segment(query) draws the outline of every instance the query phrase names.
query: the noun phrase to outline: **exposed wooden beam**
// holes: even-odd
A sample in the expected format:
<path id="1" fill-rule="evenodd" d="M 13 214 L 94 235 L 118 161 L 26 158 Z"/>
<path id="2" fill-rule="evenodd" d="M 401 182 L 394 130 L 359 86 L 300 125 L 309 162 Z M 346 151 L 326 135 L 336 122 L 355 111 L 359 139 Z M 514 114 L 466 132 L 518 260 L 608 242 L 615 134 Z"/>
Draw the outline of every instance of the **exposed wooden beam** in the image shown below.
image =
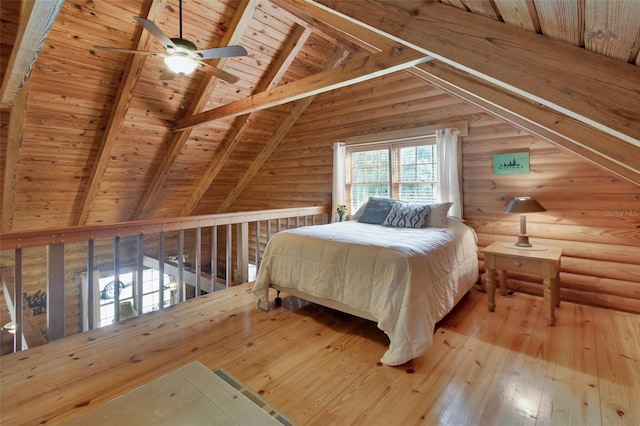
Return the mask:
<path id="1" fill-rule="evenodd" d="M 415 66 L 428 60 L 427 56 L 414 50 L 398 45 L 375 54 L 364 54 L 356 55 L 340 67 L 298 80 L 284 86 L 265 91 L 226 105 L 180 120 L 176 123 L 175 130 L 180 130 L 204 124 L 217 119 L 230 118 L 249 113 L 262 110 L 326 92 L 365 81 Z"/>
<path id="2" fill-rule="evenodd" d="M 378 32 L 372 31 L 360 24 L 345 16 L 336 13 L 315 3 L 298 0 L 271 0 L 277 7 L 291 15 L 308 22 L 326 33 L 338 32 L 343 35 L 342 38 L 346 38 L 357 44 L 366 50 L 371 52 L 391 47 L 397 45 L 398 41 L 393 40 Z"/>
<path id="3" fill-rule="evenodd" d="M 183 149 L 191 134 L 191 129 L 185 129 L 174 134 L 166 154 L 164 156 L 161 164 L 140 200 L 133 215 L 132 220 L 136 220 L 145 215 L 155 200 L 163 185 L 174 163 Z M 258 0 L 242 0 L 238 6 L 234 18 L 220 44 L 224 46 L 238 44 L 253 17 L 258 4 Z M 197 95 L 187 108 L 186 116 L 191 116 L 203 110 L 210 98 L 219 80 L 212 74 L 204 78 L 196 92 Z M 210 61 L 211 65 L 222 68 L 226 62 L 226 58 L 215 61 Z"/>
<path id="4" fill-rule="evenodd" d="M 275 132 L 267 142 L 263 149 L 259 153 L 248 168 L 243 174 L 232 190 L 228 193 L 224 200 L 218 207 L 216 213 L 226 213 L 231 205 L 244 190 L 279 145 L 284 138 L 313 101 L 316 96 L 311 96 L 296 103 L 285 120 L 280 124 Z"/>
<path id="5" fill-rule="evenodd" d="M 502 90 L 497 86 L 437 61 L 433 61 L 410 70 L 413 74 L 453 95 L 479 107 L 496 116 L 530 133 L 540 137 L 570 151 L 593 164 L 640 186 L 640 148 L 598 131 L 573 118 L 565 116 L 553 110 L 544 108 L 514 93 Z M 629 160 L 625 164 L 613 158 L 621 155 Z"/>
<path id="6" fill-rule="evenodd" d="M 5 232 L 11 231 L 13 224 L 13 220 L 19 160 L 21 156 L 21 151 L 23 140 L 23 133 L 25 122 L 28 94 L 29 96 L 29 82 L 28 80 L 18 95 L 10 112 L 5 163 L 0 224 L 0 231 Z"/>
<path id="7" fill-rule="evenodd" d="M 640 71 L 635 66 L 561 42 L 555 42 L 492 20 L 484 19 L 457 9 L 434 3 L 423 6 L 419 14 L 401 34 L 404 38 L 429 50 L 436 50 L 440 56 L 446 55 L 446 62 L 500 85 L 531 100 L 588 124 L 621 139 L 640 145 Z"/>
<path id="8" fill-rule="evenodd" d="M 602 141 L 614 138 L 635 146 L 640 146 L 640 107 L 640 72 L 637 67 L 566 43 L 553 41 L 523 30 L 434 2 L 415 2 L 415 13 L 403 15 L 389 6 L 382 15 L 389 19 L 377 20 L 350 2 L 324 1 L 337 11 L 399 39 L 445 63 L 540 105 L 539 110 L 541 117 L 547 117 L 547 108 L 593 128 L 596 133 L 603 136 Z M 614 161 L 628 163 L 624 150 L 616 153 Z M 595 140 L 592 147 L 597 150 L 605 149 L 605 143 Z M 288 0 L 298 3 L 302 0 Z"/>
<path id="9" fill-rule="evenodd" d="M 249 184 L 289 132 L 298 120 L 315 99 L 315 95 L 306 98 L 296 103 L 285 120 L 280 124 L 275 132 L 250 166 L 241 177 L 237 183 L 217 209 L 218 213 L 226 212 L 237 198 Z M 325 70 L 329 70 L 341 65 L 348 53 L 338 48 L 334 52 L 325 65 Z"/>
<path id="10" fill-rule="evenodd" d="M 284 1 L 276 0 L 272 0 L 266 4 L 270 6 L 274 14 L 283 18 L 284 21 L 289 20 L 297 23 L 302 26 L 310 28 L 321 37 L 337 46 L 354 54 L 362 50 L 373 52 L 380 50 L 380 48 L 371 46 L 368 41 L 359 40 L 349 33 L 338 29 L 322 21 L 300 11 L 300 10 L 290 6 Z"/>
<path id="11" fill-rule="evenodd" d="M 0 107 L 7 108 L 13 104 L 20 90 L 28 78 L 32 68 L 55 20 L 65 0 L 50 0 L 44 1 L 22 0 L 18 28 L 15 41 L 0 90 Z"/>
<path id="12" fill-rule="evenodd" d="M 111 154 L 124 121 L 132 99 L 134 89 L 142 72 L 147 55 L 131 55 L 126 63 L 124 73 L 102 139 L 97 157 L 80 207 L 77 211 L 74 221 L 74 225 L 82 225 L 86 223 L 89 217 L 92 206 L 111 158 Z M 151 34 L 139 26 L 135 37 L 136 41 L 134 50 L 148 50 L 152 39 Z M 145 17 L 151 21 L 155 21 L 161 15 L 167 0 L 158 0 L 150 3 Z"/>
<path id="13" fill-rule="evenodd" d="M 249 125 L 254 117 L 254 114 L 247 114 L 237 118 L 226 137 L 221 146 L 216 152 L 206 171 L 192 192 L 190 197 L 185 204 L 179 215 L 184 216 L 190 215 L 195 207 L 218 174 L 231 154 L 249 129 Z M 311 34 L 311 29 L 297 26 L 293 34 L 279 56 L 275 60 L 266 76 L 256 88 L 256 92 L 260 92 L 278 85 L 286 71 L 302 48 Z"/>
<path id="14" fill-rule="evenodd" d="M 281 54 L 272 62 L 264 80 L 264 86 L 257 88 L 255 92 L 259 92 L 270 89 L 279 85 L 284 75 L 306 43 L 312 32 L 311 28 L 304 28 L 296 25 L 296 28 L 284 47 Z"/>

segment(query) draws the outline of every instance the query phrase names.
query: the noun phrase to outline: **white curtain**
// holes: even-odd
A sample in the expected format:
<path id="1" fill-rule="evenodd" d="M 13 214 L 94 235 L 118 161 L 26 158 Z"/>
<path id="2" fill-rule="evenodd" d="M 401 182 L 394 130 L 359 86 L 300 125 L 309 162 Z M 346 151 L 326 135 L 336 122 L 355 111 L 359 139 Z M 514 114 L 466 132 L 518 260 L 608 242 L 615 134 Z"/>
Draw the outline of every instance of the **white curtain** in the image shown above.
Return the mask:
<path id="1" fill-rule="evenodd" d="M 439 202 L 445 202 L 449 201 L 454 203 L 449 211 L 449 216 L 461 218 L 463 213 L 462 196 L 461 157 L 458 134 L 457 129 L 439 129 L 436 133 L 436 143 L 438 159 L 438 198 Z"/>
<path id="2" fill-rule="evenodd" d="M 332 210 L 331 221 L 336 223 L 339 219 L 337 212 L 337 206 L 340 204 L 345 204 L 345 193 L 346 145 L 345 143 L 338 142 L 333 145 L 333 174 L 332 197 Z"/>

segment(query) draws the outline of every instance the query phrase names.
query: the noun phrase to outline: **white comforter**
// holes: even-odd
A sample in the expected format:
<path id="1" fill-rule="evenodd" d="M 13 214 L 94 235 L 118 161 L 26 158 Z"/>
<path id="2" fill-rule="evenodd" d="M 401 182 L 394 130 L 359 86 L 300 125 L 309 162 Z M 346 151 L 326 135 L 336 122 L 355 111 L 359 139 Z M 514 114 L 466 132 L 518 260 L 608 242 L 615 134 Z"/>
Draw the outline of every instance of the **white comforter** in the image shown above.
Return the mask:
<path id="1" fill-rule="evenodd" d="M 268 309 L 268 284 L 292 287 L 311 295 L 338 301 L 354 308 L 368 312 L 377 320 L 377 326 L 389 336 L 390 345 L 380 362 L 389 365 L 400 365 L 424 353 L 431 345 L 435 325 L 473 285 L 478 276 L 477 244 L 474 231 L 459 221 L 450 219 L 448 227 L 416 229 L 392 228 L 351 221 L 293 229 L 276 233 L 269 242 L 262 260 L 254 289 L 260 309 Z"/>

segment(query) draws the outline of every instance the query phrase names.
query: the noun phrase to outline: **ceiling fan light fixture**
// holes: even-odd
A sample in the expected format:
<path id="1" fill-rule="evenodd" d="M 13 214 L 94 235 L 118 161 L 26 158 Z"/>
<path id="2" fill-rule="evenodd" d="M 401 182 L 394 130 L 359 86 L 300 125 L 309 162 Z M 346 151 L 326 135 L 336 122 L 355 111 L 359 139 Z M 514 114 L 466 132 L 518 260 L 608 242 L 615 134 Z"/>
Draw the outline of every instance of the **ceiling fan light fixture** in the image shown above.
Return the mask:
<path id="1" fill-rule="evenodd" d="M 198 66 L 198 62 L 185 53 L 178 52 L 164 58 L 164 61 L 170 70 L 175 73 L 181 75 L 188 75 L 192 73 Z"/>

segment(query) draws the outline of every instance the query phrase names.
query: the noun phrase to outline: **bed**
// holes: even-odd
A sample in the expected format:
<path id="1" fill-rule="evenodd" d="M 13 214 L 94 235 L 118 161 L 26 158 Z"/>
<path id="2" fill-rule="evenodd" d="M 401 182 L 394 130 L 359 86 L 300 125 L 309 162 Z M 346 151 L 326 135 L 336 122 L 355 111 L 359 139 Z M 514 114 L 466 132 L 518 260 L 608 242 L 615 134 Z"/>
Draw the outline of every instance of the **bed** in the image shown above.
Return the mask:
<path id="1" fill-rule="evenodd" d="M 254 288 L 258 308 L 269 309 L 268 293 L 270 287 L 315 303 L 375 321 L 378 327 L 388 335 L 390 343 L 380 362 L 389 365 L 400 365 L 424 353 L 431 345 L 435 324 L 446 315 L 478 279 L 477 239 L 474 231 L 457 219 L 448 218 L 439 227 L 404 228 L 357 221 L 349 221 L 304 227 L 279 232 L 272 237 L 266 247 Z"/>

